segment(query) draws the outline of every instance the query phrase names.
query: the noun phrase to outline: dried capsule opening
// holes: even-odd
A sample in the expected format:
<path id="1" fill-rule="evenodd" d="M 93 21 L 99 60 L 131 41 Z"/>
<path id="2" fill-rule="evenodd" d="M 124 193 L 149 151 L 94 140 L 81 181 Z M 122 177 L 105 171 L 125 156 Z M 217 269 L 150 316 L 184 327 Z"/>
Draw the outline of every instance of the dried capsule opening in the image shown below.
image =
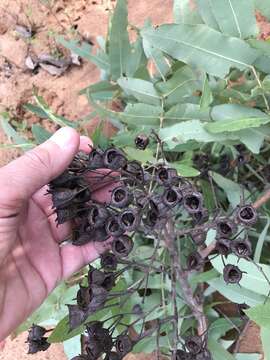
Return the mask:
<path id="1" fill-rule="evenodd" d="M 200 197 L 193 194 L 185 196 L 185 207 L 186 207 L 188 211 L 196 211 L 200 210 L 201 206 L 201 199 Z"/>
<path id="2" fill-rule="evenodd" d="M 170 203 L 175 203 L 177 201 L 178 197 L 178 196 L 175 190 L 171 189 L 169 189 L 166 193 L 166 200 Z"/>
<path id="3" fill-rule="evenodd" d="M 240 210 L 239 214 L 242 219 L 247 220 L 251 220 L 253 219 L 255 215 L 254 210 L 253 208 L 249 206 L 246 206 Z"/>
<path id="4" fill-rule="evenodd" d="M 126 196 L 126 191 L 123 189 L 117 189 L 114 193 L 114 199 L 116 202 L 120 202 L 124 200 Z"/>
<path id="5" fill-rule="evenodd" d="M 117 220 L 115 219 L 110 219 L 108 223 L 107 230 L 108 228 L 109 233 L 113 234 L 119 231 L 120 230 L 120 226 Z"/>
<path id="6" fill-rule="evenodd" d="M 157 176 L 160 181 L 164 182 L 164 181 L 168 180 L 169 177 L 168 172 L 166 168 L 160 168 L 158 171 Z"/>

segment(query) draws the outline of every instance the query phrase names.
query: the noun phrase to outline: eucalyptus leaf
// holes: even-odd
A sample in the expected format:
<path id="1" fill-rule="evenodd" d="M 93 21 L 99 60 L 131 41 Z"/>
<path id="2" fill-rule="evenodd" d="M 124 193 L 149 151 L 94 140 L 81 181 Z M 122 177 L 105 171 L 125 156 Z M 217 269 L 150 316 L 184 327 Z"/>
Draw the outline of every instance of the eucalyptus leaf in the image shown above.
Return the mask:
<path id="1" fill-rule="evenodd" d="M 128 24 L 127 4 L 126 0 L 118 0 L 113 15 L 111 22 L 111 26 L 109 34 L 109 57 L 111 74 L 114 81 L 123 76 L 127 75 L 127 64 L 129 56 L 130 56 L 131 50 L 127 28 Z"/>
<path id="2" fill-rule="evenodd" d="M 174 58 L 190 65 L 195 66 L 203 70 L 209 74 L 221 77 L 225 77 L 229 72 L 231 67 L 235 67 L 241 70 L 248 68 L 253 64 L 260 54 L 259 52 L 251 48 L 247 43 L 240 39 L 226 36 L 204 25 L 172 24 L 167 25 L 162 25 L 156 29 L 146 29 L 142 31 L 142 36 L 157 48 L 163 51 Z"/>
<path id="3" fill-rule="evenodd" d="M 196 0 L 196 5 L 197 3 L 199 13 L 205 24 L 214 29 L 218 31 L 220 31 L 220 29 L 217 21 L 213 13 L 211 0 Z"/>
<path id="4" fill-rule="evenodd" d="M 50 138 L 52 134 L 41 126 L 36 124 L 33 124 L 31 129 L 37 143 L 38 144 L 40 144 L 44 142 Z"/>
<path id="5" fill-rule="evenodd" d="M 190 0 L 174 0 L 173 7 L 174 20 L 176 23 L 180 23 L 195 24 L 202 23 L 202 20 L 199 13 L 198 14 L 198 10 Z"/>

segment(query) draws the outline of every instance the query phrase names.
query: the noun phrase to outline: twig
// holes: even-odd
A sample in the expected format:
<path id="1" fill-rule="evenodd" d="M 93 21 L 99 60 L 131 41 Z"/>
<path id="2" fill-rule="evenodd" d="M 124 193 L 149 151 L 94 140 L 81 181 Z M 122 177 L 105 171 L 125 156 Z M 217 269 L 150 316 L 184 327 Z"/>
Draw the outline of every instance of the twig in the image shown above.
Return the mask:
<path id="1" fill-rule="evenodd" d="M 256 209 L 260 208 L 263 205 L 268 201 L 270 200 L 270 189 L 267 189 L 265 193 L 254 202 L 253 207 Z"/>

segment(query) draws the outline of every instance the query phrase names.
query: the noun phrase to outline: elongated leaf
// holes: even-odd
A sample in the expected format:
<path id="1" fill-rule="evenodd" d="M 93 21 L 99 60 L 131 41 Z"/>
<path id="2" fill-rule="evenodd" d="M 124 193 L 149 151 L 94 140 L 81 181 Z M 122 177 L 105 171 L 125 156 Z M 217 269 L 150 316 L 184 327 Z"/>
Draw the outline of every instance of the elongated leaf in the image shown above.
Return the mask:
<path id="1" fill-rule="evenodd" d="M 47 112 L 45 112 L 39 107 L 30 103 L 27 104 L 26 105 L 25 103 L 24 108 L 27 110 L 35 114 L 39 117 L 43 119 L 46 119 L 48 117 L 46 113 Z"/>
<path id="2" fill-rule="evenodd" d="M 63 117 L 53 113 L 52 111 L 46 103 L 43 98 L 35 93 L 34 97 L 37 104 L 43 112 L 44 113 L 47 115 L 47 119 L 48 118 L 57 124 L 61 126 L 69 126 L 75 128 L 78 126 L 77 124 L 68 120 Z"/>
<path id="3" fill-rule="evenodd" d="M 191 67 L 185 66 L 176 71 L 170 79 L 165 82 L 156 83 L 156 87 L 163 96 L 165 100 L 165 105 L 170 106 L 176 104 L 180 102 L 184 102 L 186 97 L 192 94 L 195 90 L 199 89 L 198 77 L 193 70 L 192 72 Z"/>
<path id="4" fill-rule="evenodd" d="M 167 143 L 167 144 L 172 150 L 176 145 L 185 143 L 190 140 L 194 140 L 198 142 L 208 142 L 221 141 L 225 141 L 232 138 L 224 134 L 211 134 L 204 129 L 204 125 L 201 121 L 197 120 L 189 120 L 191 121 L 186 121 L 176 124 L 172 126 L 166 127 L 160 130 L 159 134 L 162 140 Z"/>
<path id="5" fill-rule="evenodd" d="M 174 18 L 174 22 L 176 23 L 180 23 L 195 24 L 202 23 L 202 20 L 195 5 L 189 0 L 174 0 L 173 10 Z"/>
<path id="6" fill-rule="evenodd" d="M 93 63 L 100 68 L 106 71 L 109 71 L 110 67 L 109 61 L 107 56 L 104 52 L 100 52 L 96 54 L 91 54 L 92 46 L 84 41 L 81 45 L 77 40 L 67 40 L 62 36 L 57 36 L 56 39 L 59 43 L 74 53 L 89 61 Z"/>
<path id="7" fill-rule="evenodd" d="M 153 84 L 150 82 L 144 80 L 132 78 L 122 78 L 118 80 L 118 82 L 119 86 L 125 91 L 127 95 L 132 96 L 133 96 L 139 101 L 147 104 L 156 105 L 160 105 L 160 104 L 161 97 L 160 96 L 155 89 Z"/>
<path id="8" fill-rule="evenodd" d="M 226 178 L 219 174 L 211 171 L 211 175 L 213 179 L 218 186 L 223 189 L 233 209 L 234 208 L 240 204 L 243 193 L 245 198 L 249 197 L 249 193 L 245 190 L 237 183 L 227 178 Z"/>
<path id="9" fill-rule="evenodd" d="M 203 109 L 208 109 L 211 104 L 213 101 L 213 97 L 212 93 L 207 76 L 205 76 L 205 77 L 202 94 L 200 101 L 200 108 Z"/>
<path id="10" fill-rule="evenodd" d="M 268 327 L 262 327 L 260 332 L 261 338 L 264 354 L 264 360 L 269 360 L 270 348 L 270 340 L 269 342 L 270 334 L 270 328 Z M 242 359 L 245 360 L 247 359 Z"/>
<path id="11" fill-rule="evenodd" d="M 136 74 L 136 73 L 141 67 L 146 69 L 147 59 L 144 52 L 143 47 L 142 38 L 139 36 L 135 43 L 133 44 L 131 49 L 130 54 L 127 60 L 126 67 L 127 76 L 130 77 L 139 77 L 134 75 Z"/>
<path id="12" fill-rule="evenodd" d="M 136 126 L 159 126 L 160 124 L 160 117 L 162 112 L 162 108 L 158 106 L 155 106 L 139 103 L 135 104 L 128 104 L 124 111 L 120 116 L 122 120 L 126 123 L 130 125 Z"/>
<path id="13" fill-rule="evenodd" d="M 223 348 L 223 346 L 218 343 L 215 339 L 211 338 L 210 338 L 208 342 L 208 347 L 212 355 L 213 359 L 214 360 L 235 360 L 233 356 L 227 351 Z"/>
<path id="14" fill-rule="evenodd" d="M 204 126 L 206 130 L 212 133 L 234 132 L 237 131 L 244 129 L 259 127 L 266 124 L 270 122 L 270 117 L 266 118 L 268 117 L 257 118 L 253 117 L 255 118 L 246 118 L 230 120 L 226 120 L 221 122 L 217 122 L 209 123 Z"/>
<path id="15" fill-rule="evenodd" d="M 144 51 L 148 59 L 152 60 L 153 64 L 154 64 L 157 71 L 157 72 L 164 82 L 167 74 L 170 70 L 171 69 L 169 61 L 168 61 L 164 55 L 161 50 L 158 49 L 153 46 L 145 39 L 144 38 L 143 45 Z"/>
<path id="16" fill-rule="evenodd" d="M 258 239 L 254 256 L 254 261 L 259 263 L 261 255 L 263 247 L 264 242 L 267 235 L 270 224 L 270 219 L 268 215 L 266 224 Z"/>
<path id="17" fill-rule="evenodd" d="M 221 318 L 216 320 L 209 326 L 209 337 L 210 337 L 216 340 L 223 336 L 230 330 L 234 327 L 232 323 L 226 319 Z M 241 321 L 242 320 L 233 319 L 232 321 L 236 326 L 239 325 L 240 325 Z"/>
<path id="18" fill-rule="evenodd" d="M 113 14 L 109 36 L 109 58 L 111 70 L 112 79 L 116 80 L 122 76 L 127 75 L 127 64 L 128 58 L 130 54 L 130 46 L 128 34 L 127 29 L 128 23 L 127 4 L 126 0 L 118 0 L 116 7 Z"/>
<path id="19" fill-rule="evenodd" d="M 248 317 L 259 325 L 259 326 L 267 328 L 270 330 L 270 303 L 268 302 L 264 303 L 266 304 L 262 304 L 258 305 L 255 307 L 245 310 L 245 312 L 248 316 Z"/>
<path id="20" fill-rule="evenodd" d="M 255 4 L 255 8 L 261 12 L 269 21 L 270 19 L 270 12 L 269 1 L 267 0 L 254 0 Z"/>
<path id="21" fill-rule="evenodd" d="M 23 145 L 23 147 L 31 147 L 31 142 L 26 139 L 18 134 L 16 130 L 10 125 L 9 120 L 9 115 L 6 113 L 1 113 L 0 116 L 0 122 L 3 130 L 8 137 L 9 138 L 16 144 L 19 145 Z"/>
<path id="22" fill-rule="evenodd" d="M 38 144 L 40 144 L 44 142 L 49 139 L 52 134 L 45 129 L 41 126 L 36 124 L 33 124 L 31 129 L 37 143 Z"/>
<path id="23" fill-rule="evenodd" d="M 260 54 L 249 46 L 243 40 L 228 37 L 204 25 L 171 24 L 169 25 L 163 25 L 156 29 L 146 29 L 142 31 L 142 36 L 148 40 L 152 45 L 168 54 L 174 58 L 190 65 L 197 66 L 209 74 L 221 77 L 225 77 L 228 73 L 231 67 L 235 67 L 243 70 L 253 64 Z M 237 53 L 234 49 L 238 49 Z"/>
<path id="24" fill-rule="evenodd" d="M 263 117 L 268 117 L 268 115 L 263 112 L 263 111 L 249 107 L 241 105 L 235 104 L 222 104 L 224 105 L 220 105 L 214 106 L 211 112 L 211 116 L 214 121 L 223 121 L 225 120 L 236 119 L 254 117 L 262 118 Z"/>
<path id="25" fill-rule="evenodd" d="M 197 3 L 199 13 L 205 24 L 214 29 L 218 31 L 220 30 L 219 26 L 213 13 L 213 11 L 211 5 L 211 0 L 196 0 L 196 5 Z"/>
<path id="26" fill-rule="evenodd" d="M 187 103 L 182 103 L 184 104 L 178 104 L 170 108 L 164 115 L 164 124 L 168 125 L 171 124 L 183 121 L 190 120 L 198 119 L 199 120 L 209 121 L 210 117 L 210 113 L 209 115 L 210 110 L 206 108 L 205 109 L 201 109 L 199 105 Z"/>
<path id="27" fill-rule="evenodd" d="M 245 38 L 257 36 L 258 31 L 256 23 L 255 15 L 254 2 L 253 0 L 221 0 L 217 1 L 213 0 L 210 0 L 211 4 L 211 10 L 212 10 L 220 29 L 224 34 L 241 38 L 245 39 Z M 243 8 L 245 12 L 243 17 Z"/>
<path id="28" fill-rule="evenodd" d="M 265 301 L 265 297 L 261 295 L 259 295 L 252 291 L 246 289 L 242 287 L 241 288 L 237 285 L 232 284 L 228 285 L 224 282 L 222 275 L 221 277 L 211 280 L 207 281 L 209 285 L 221 294 L 226 298 L 234 303 L 245 303 L 250 306 L 252 307 L 261 304 Z"/>
<path id="29" fill-rule="evenodd" d="M 178 173 L 182 176 L 187 177 L 195 177 L 199 175 L 200 173 L 199 171 L 191 166 L 185 165 L 187 164 L 176 163 L 172 163 L 172 166 L 177 169 Z"/>

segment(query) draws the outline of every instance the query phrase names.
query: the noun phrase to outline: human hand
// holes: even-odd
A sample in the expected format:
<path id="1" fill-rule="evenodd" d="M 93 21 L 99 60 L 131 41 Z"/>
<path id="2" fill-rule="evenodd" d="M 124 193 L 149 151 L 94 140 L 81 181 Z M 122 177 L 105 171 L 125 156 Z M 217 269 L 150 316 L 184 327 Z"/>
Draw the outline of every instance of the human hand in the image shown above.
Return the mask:
<path id="1" fill-rule="evenodd" d="M 79 247 L 68 244 L 60 247 L 60 243 L 70 234 L 72 224 L 65 224 L 57 227 L 51 201 L 50 196 L 44 196 L 46 192 L 46 185 L 64 171 L 79 150 L 89 152 L 91 141 L 85 137 L 80 137 L 76 131 L 70 128 L 63 128 L 58 131 L 46 142 L 23 155 L 6 166 L 0 169 L 0 325 L 0 342 L 8 335 L 38 307 L 61 280 L 67 278 L 83 266 L 97 258 L 101 252 L 110 247 L 110 239 L 104 243 L 92 243 Z M 95 195 L 102 203 L 108 196 L 108 189 L 98 189 Z"/>

